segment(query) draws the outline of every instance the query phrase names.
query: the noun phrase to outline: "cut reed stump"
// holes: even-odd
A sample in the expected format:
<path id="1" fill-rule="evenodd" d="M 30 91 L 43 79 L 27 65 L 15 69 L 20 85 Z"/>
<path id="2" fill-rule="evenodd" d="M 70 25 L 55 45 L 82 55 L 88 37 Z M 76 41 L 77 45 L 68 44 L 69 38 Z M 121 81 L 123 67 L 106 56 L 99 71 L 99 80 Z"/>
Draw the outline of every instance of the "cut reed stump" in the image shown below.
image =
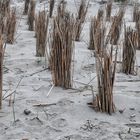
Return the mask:
<path id="1" fill-rule="evenodd" d="M 32 31 L 34 30 L 34 26 L 35 14 L 35 0 L 31 0 L 30 3 L 30 5 L 28 15 L 28 20 L 29 30 Z"/>
<path id="2" fill-rule="evenodd" d="M 50 19 L 52 16 L 55 3 L 55 0 L 50 0 L 50 3 L 49 14 Z"/>
<path id="3" fill-rule="evenodd" d="M 49 20 L 48 16 L 47 16 L 45 11 L 39 12 L 39 14 L 40 15 L 36 16 L 36 23 L 35 21 L 36 27 L 36 56 L 40 57 L 44 57 L 45 55 L 46 44 L 47 36 L 48 26 Z"/>
<path id="4" fill-rule="evenodd" d="M 2 109 L 2 88 L 3 74 L 3 41 L 2 34 L 0 34 L 0 109 Z"/>
<path id="5" fill-rule="evenodd" d="M 17 21 L 16 16 L 16 10 L 11 10 L 10 15 L 8 15 L 6 26 L 7 28 L 6 32 L 7 38 L 7 43 L 13 44 L 14 42 L 14 37 L 16 29 L 16 23 L 17 23 L 16 19 Z"/>
<path id="6" fill-rule="evenodd" d="M 24 9 L 23 14 L 26 15 L 28 14 L 29 6 L 30 0 L 25 0 Z"/>
<path id="7" fill-rule="evenodd" d="M 55 86 L 59 86 L 67 89 L 72 87 L 72 66 L 73 48 L 73 41 L 74 25 L 73 18 L 70 16 L 66 16 L 68 17 L 62 18 L 57 17 L 54 19 L 54 23 L 52 37 L 52 42 L 50 48 L 50 70 L 51 68 L 53 82 Z"/>
<path id="8" fill-rule="evenodd" d="M 127 74 L 136 74 L 135 69 L 136 52 L 136 48 L 137 44 L 136 44 L 137 42 L 136 41 L 137 33 L 130 28 L 131 27 L 127 28 L 125 26 L 125 34 L 124 32 L 125 36 L 124 34 L 125 39 L 124 37 L 123 51 L 123 55 L 122 59 L 123 57 L 122 64 L 122 71 Z"/>

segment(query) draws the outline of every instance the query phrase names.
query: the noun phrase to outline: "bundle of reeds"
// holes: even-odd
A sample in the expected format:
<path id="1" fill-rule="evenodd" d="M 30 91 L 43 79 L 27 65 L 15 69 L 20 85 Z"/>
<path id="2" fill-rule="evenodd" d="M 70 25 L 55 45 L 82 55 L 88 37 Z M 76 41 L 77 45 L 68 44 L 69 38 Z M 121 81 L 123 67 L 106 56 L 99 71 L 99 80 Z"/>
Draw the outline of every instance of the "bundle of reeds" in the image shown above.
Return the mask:
<path id="1" fill-rule="evenodd" d="M 115 112 L 115 106 L 113 102 L 113 90 L 115 75 L 116 66 L 117 56 L 117 50 L 116 48 L 115 56 L 115 60 L 113 63 L 113 51 L 107 52 L 106 47 L 105 47 L 103 52 L 102 54 L 102 58 L 98 56 L 98 53 L 96 56 L 96 68 L 97 72 L 98 88 L 98 94 L 96 96 L 95 102 L 95 106 L 94 106 L 96 110 L 102 112 L 106 112 L 110 114 L 113 114 L 111 113 Z M 111 50 L 113 50 L 112 47 Z"/>
<path id="2" fill-rule="evenodd" d="M 120 35 L 122 26 L 122 22 L 125 10 L 124 12 L 124 8 L 121 8 L 118 13 L 117 16 L 114 17 L 113 20 L 111 27 L 109 33 L 110 31 L 110 37 L 111 35 L 110 42 L 111 44 L 116 45 L 117 45 Z"/>
<path id="3" fill-rule="evenodd" d="M 52 16 L 55 3 L 55 0 L 50 0 L 50 3 L 49 14 L 50 19 Z"/>
<path id="4" fill-rule="evenodd" d="M 127 74 L 135 74 L 135 69 L 133 68 L 135 68 L 136 52 L 136 48 L 137 44 L 136 43 L 137 33 L 129 27 L 130 28 L 126 28 L 125 26 L 124 40 L 123 49 L 123 55 L 122 59 L 123 57 L 122 64 L 122 71 Z"/>
<path id="5" fill-rule="evenodd" d="M 76 28 L 75 33 L 75 41 L 79 41 L 80 40 L 80 36 L 83 28 L 83 24 L 85 21 L 86 15 L 88 10 L 89 4 L 89 0 L 86 5 L 86 1 L 85 0 L 81 0 L 81 2 L 78 10 L 78 14 L 76 20 L 76 24 L 75 22 L 76 26 L 75 30 Z"/>
<path id="6" fill-rule="evenodd" d="M 35 21 L 36 27 L 36 56 L 41 57 L 45 56 L 46 43 L 47 37 L 48 26 L 49 20 L 48 16 L 47 16 L 45 11 L 41 11 L 43 12 L 39 12 L 38 16 L 36 16 L 36 23 Z"/>
<path id="7" fill-rule="evenodd" d="M 10 9 L 10 0 L 0 0 L 0 16 L 4 16 L 4 17 L 9 13 Z"/>
<path id="8" fill-rule="evenodd" d="M 8 16 L 6 23 L 6 28 L 7 26 L 6 33 L 7 43 L 13 44 L 14 42 L 14 37 L 16 29 L 16 25 L 17 21 L 16 16 L 16 9 L 12 9 L 14 10 L 11 10 L 9 15 Z"/>
<path id="9" fill-rule="evenodd" d="M 34 30 L 34 26 L 35 14 L 35 0 L 31 0 L 30 3 L 30 5 L 28 15 L 28 20 L 29 30 L 32 31 Z"/>
<path id="10" fill-rule="evenodd" d="M 28 14 L 28 12 L 30 0 L 25 0 L 24 9 L 23 14 L 26 15 Z"/>
<path id="11" fill-rule="evenodd" d="M 0 110 L 2 107 L 2 88 L 3 74 L 3 42 L 4 44 L 2 35 L 0 32 Z"/>
<path id="12" fill-rule="evenodd" d="M 112 9 L 112 1 L 110 0 L 107 2 L 106 11 L 106 21 L 110 21 Z"/>
<path id="13" fill-rule="evenodd" d="M 66 16 L 68 17 L 61 18 L 57 17 L 54 19 L 54 23 L 52 37 L 52 42 L 50 48 L 50 70 L 51 68 L 53 82 L 55 86 L 59 86 L 65 88 L 71 88 L 72 84 L 72 65 L 71 67 L 73 52 L 73 42 L 74 26 L 74 22 L 72 17 L 70 16 Z"/>

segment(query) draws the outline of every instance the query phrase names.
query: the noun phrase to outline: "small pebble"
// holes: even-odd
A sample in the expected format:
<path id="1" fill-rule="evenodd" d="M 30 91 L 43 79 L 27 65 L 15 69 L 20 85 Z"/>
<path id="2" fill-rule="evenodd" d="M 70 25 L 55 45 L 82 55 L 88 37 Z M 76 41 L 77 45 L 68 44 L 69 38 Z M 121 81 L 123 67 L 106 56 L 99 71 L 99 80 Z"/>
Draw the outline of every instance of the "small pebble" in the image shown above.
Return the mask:
<path id="1" fill-rule="evenodd" d="M 26 109 L 25 108 L 24 113 L 26 115 L 28 115 L 32 112 L 30 110 Z"/>

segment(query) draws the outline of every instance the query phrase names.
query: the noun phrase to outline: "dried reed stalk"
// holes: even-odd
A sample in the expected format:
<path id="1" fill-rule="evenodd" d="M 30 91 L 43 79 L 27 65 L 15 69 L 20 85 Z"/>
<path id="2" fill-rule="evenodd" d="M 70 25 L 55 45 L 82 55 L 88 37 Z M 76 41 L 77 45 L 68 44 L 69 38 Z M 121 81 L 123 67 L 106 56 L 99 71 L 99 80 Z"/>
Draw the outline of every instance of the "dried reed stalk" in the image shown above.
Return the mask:
<path id="1" fill-rule="evenodd" d="M 109 0 L 106 7 L 106 21 L 110 21 L 112 9 L 112 1 Z"/>
<path id="2" fill-rule="evenodd" d="M 1 32 L 0 35 L 0 109 L 2 109 L 2 88 L 3 74 L 3 38 Z"/>
<path id="3" fill-rule="evenodd" d="M 39 12 L 39 14 L 36 18 L 36 56 L 41 57 L 45 56 L 46 43 L 47 37 L 48 26 L 49 20 L 48 16 L 47 16 L 45 11 L 41 11 L 43 12 Z"/>
<path id="4" fill-rule="evenodd" d="M 28 14 L 29 6 L 30 0 L 25 0 L 25 2 L 23 14 L 26 15 Z"/>
<path id="5" fill-rule="evenodd" d="M 51 69 L 53 82 L 55 86 L 59 86 L 65 88 L 71 88 L 72 84 L 72 67 L 71 67 L 73 52 L 73 40 L 74 26 L 74 22 L 72 17 L 70 16 L 66 16 L 68 17 L 61 18 L 57 17 L 54 19 L 54 23 L 52 37 L 52 41 L 50 49 L 50 67 Z"/>
<path id="6" fill-rule="evenodd" d="M 34 30 L 34 26 L 35 14 L 35 2 L 36 1 L 32 0 L 30 1 L 30 5 L 28 15 L 28 20 L 29 30 L 32 31 Z"/>
<path id="7" fill-rule="evenodd" d="M 100 21 L 103 19 L 104 14 L 104 10 L 101 8 L 99 8 L 97 16 L 97 20 Z"/>
<path id="8" fill-rule="evenodd" d="M 55 3 L 55 0 L 50 0 L 50 3 L 49 14 L 50 19 L 52 16 Z"/>
<path id="9" fill-rule="evenodd" d="M 124 37 L 123 51 L 123 55 L 122 66 L 122 71 L 127 74 L 135 74 L 135 68 L 134 70 L 135 65 L 136 55 L 136 45 L 137 47 L 136 43 L 137 43 L 136 41 L 137 33 L 130 28 L 131 27 L 127 28 L 125 26 L 125 31 L 124 35 L 125 39 Z"/>
<path id="10" fill-rule="evenodd" d="M 120 35 L 122 26 L 122 22 L 125 10 L 124 12 L 124 8 L 122 8 L 119 10 L 119 14 L 118 12 L 117 16 L 114 17 L 110 30 L 110 34 L 111 38 L 110 39 L 110 43 L 114 45 L 117 45 Z"/>
<path id="11" fill-rule="evenodd" d="M 140 20 L 139 20 L 136 25 L 137 33 L 137 39 L 136 37 L 137 43 L 137 49 L 139 49 L 140 51 Z"/>
<path id="12" fill-rule="evenodd" d="M 16 10 L 14 9 L 15 10 L 11 10 L 10 15 L 8 15 L 6 26 L 7 28 L 6 33 L 7 39 L 7 43 L 13 44 L 14 42 L 14 37 L 16 29 L 16 21 L 17 23 L 16 18 Z"/>
<path id="13" fill-rule="evenodd" d="M 86 5 L 86 1 L 85 0 L 81 0 L 81 1 L 78 11 L 78 15 L 76 19 L 76 24 L 75 22 L 76 26 L 75 30 L 76 28 L 75 33 L 75 41 L 79 41 L 80 40 L 80 36 L 83 28 L 83 24 L 85 21 L 86 15 L 88 10 L 89 4 L 89 0 Z"/>

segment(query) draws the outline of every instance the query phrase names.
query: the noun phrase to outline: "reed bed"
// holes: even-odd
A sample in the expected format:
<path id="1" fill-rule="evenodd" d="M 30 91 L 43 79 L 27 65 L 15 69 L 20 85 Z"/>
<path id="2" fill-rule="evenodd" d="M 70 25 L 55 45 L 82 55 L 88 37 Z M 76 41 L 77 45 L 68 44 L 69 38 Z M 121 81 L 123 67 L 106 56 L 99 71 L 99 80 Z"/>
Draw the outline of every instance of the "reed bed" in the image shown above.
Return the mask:
<path id="1" fill-rule="evenodd" d="M 137 36 L 137 33 L 129 27 L 130 28 L 126 28 L 125 26 L 124 40 L 123 47 L 122 67 L 122 71 L 127 74 L 135 74 L 135 68 L 136 52 L 136 48 L 137 44 L 136 40 Z"/>
<path id="2" fill-rule="evenodd" d="M 28 15 L 28 20 L 29 30 L 32 31 L 34 30 L 34 26 L 35 14 L 35 0 L 31 0 L 30 3 Z"/>
<path id="3" fill-rule="evenodd" d="M 110 21 L 112 9 L 112 2 L 113 1 L 109 0 L 106 7 L 106 21 Z"/>
<path id="4" fill-rule="evenodd" d="M 7 43 L 13 44 L 14 42 L 14 37 L 16 29 L 17 18 L 16 17 L 16 9 L 12 9 L 14 10 L 11 10 L 10 14 L 8 16 L 6 24 L 7 29 L 6 32 Z"/>
<path id="5" fill-rule="evenodd" d="M 80 36 L 83 28 L 83 24 L 85 21 L 86 15 L 88 10 L 89 4 L 89 0 L 86 5 L 86 1 L 85 0 L 81 0 L 81 2 L 78 10 L 78 14 L 76 19 L 76 23 L 74 24 L 76 24 L 75 33 L 75 41 L 79 41 L 80 40 Z"/>
<path id="6" fill-rule="evenodd" d="M 35 25 L 36 29 L 36 56 L 41 57 L 45 56 L 45 52 L 46 46 L 47 35 L 49 20 L 48 16 L 47 16 L 45 11 L 39 12 L 39 14 L 40 15 L 36 16 L 36 20 L 35 24 L 37 25 Z"/>
<path id="7" fill-rule="evenodd" d="M 49 16 L 51 19 L 52 16 L 55 3 L 55 0 L 50 0 L 50 4 L 49 7 L 50 5 L 49 10 Z"/>
<path id="8" fill-rule="evenodd" d="M 74 20 L 70 15 L 63 18 L 56 17 L 54 20 L 53 32 L 51 37 L 52 41 L 50 48 L 50 70 L 51 68 L 53 82 L 55 86 L 59 86 L 67 89 L 72 87 L 72 65 L 73 49 L 73 45 L 74 27 Z"/>
<path id="9" fill-rule="evenodd" d="M 0 32 L 0 109 L 2 109 L 2 88 L 3 74 L 3 42 L 4 44 L 2 35 Z"/>
<path id="10" fill-rule="evenodd" d="M 118 43 L 121 32 L 122 26 L 122 22 L 125 11 L 124 8 L 121 8 L 118 13 L 117 16 L 114 17 L 113 20 L 110 30 L 110 34 L 111 38 L 110 39 L 110 43 L 114 45 L 118 45 L 116 44 Z"/>
<path id="11" fill-rule="evenodd" d="M 29 8 L 30 0 L 25 0 L 24 9 L 23 14 L 25 15 L 29 14 L 28 13 Z"/>

